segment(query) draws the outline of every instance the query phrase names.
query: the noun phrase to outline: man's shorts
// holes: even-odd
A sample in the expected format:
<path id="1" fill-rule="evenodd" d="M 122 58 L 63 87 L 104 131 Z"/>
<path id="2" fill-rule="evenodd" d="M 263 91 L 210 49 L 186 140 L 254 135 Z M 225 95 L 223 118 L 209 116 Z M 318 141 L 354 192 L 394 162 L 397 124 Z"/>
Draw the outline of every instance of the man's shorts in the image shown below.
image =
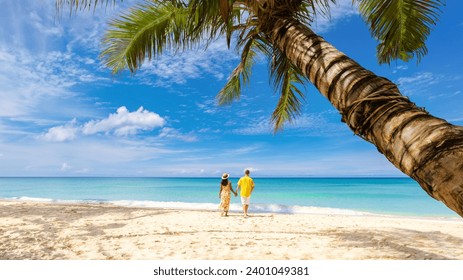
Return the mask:
<path id="1" fill-rule="evenodd" d="M 245 197 L 241 196 L 241 201 L 243 205 L 249 205 L 250 203 L 250 197 Z"/>

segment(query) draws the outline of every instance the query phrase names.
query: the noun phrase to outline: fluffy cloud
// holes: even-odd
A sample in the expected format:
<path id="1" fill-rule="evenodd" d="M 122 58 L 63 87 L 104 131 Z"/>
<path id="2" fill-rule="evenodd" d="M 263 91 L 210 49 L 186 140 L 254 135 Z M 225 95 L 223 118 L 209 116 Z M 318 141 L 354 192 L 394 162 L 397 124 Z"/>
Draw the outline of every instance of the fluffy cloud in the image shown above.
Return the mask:
<path id="1" fill-rule="evenodd" d="M 157 114 L 146 110 L 141 107 L 135 112 L 129 112 L 126 107 L 123 106 L 116 110 L 118 111 L 114 114 L 110 114 L 108 118 L 98 121 L 90 121 L 83 126 L 82 132 L 86 135 L 101 133 L 113 133 L 118 136 L 124 136 L 136 134 L 138 132 L 144 130 L 151 130 L 155 128 L 164 126 L 165 120 Z"/>
<path id="2" fill-rule="evenodd" d="M 141 131 L 149 131 L 159 127 L 163 127 L 165 123 L 165 120 L 157 114 L 144 109 L 141 106 L 137 111 L 131 112 L 124 106 L 121 106 L 114 114 L 110 114 L 107 118 L 100 120 L 93 120 L 79 126 L 76 119 L 64 125 L 52 127 L 45 133 L 39 136 L 39 139 L 52 142 L 63 142 L 75 139 L 78 134 L 88 135 L 92 135 L 100 133 L 109 134 L 113 134 L 117 136 L 125 136 L 137 134 Z"/>
<path id="3" fill-rule="evenodd" d="M 62 171 L 66 171 L 72 169 L 72 166 L 68 165 L 70 164 L 64 163 L 63 163 L 60 169 Z"/>
<path id="4" fill-rule="evenodd" d="M 318 33 L 323 33 L 327 32 L 337 24 L 338 22 L 359 14 L 357 7 L 353 5 L 352 0 L 337 0 L 336 4 L 330 3 L 330 11 L 329 16 L 325 15 L 320 11 L 317 15 L 313 28 Z"/>
<path id="5" fill-rule="evenodd" d="M 72 121 L 67 124 L 50 128 L 47 133 L 43 134 L 40 138 L 46 141 L 55 142 L 63 142 L 73 140 L 78 132 L 79 128 L 75 126 L 77 122 L 75 118 Z"/>

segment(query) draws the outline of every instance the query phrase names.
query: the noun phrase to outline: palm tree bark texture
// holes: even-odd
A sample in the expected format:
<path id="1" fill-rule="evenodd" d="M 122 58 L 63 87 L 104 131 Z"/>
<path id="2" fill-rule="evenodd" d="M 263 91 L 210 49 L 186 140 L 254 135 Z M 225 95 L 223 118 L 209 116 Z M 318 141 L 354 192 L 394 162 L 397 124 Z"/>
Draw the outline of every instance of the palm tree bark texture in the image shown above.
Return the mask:
<path id="1" fill-rule="evenodd" d="M 422 108 L 418 107 L 401 94 L 394 83 L 367 70 L 338 50 L 306 26 L 291 18 L 275 18 L 266 21 L 265 31 L 271 40 L 290 60 L 340 112 L 343 120 L 357 135 L 374 144 L 381 153 L 400 170 L 418 182 L 429 195 L 443 203 L 463 217 L 463 127 L 453 125 L 442 119 L 432 116 Z"/>

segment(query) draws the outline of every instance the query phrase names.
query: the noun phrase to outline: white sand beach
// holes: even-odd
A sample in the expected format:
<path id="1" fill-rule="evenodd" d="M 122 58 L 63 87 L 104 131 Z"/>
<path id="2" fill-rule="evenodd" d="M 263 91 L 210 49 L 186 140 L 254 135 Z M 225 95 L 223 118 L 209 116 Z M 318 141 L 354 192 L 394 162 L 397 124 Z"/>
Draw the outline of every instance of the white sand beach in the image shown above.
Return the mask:
<path id="1" fill-rule="evenodd" d="M 178 210 L 122 207 L 105 204 L 67 204 L 0 200 L 0 259 L 45 259 L 98 260 L 102 259 L 133 260 L 145 259 L 182 260 L 270 259 L 313 260 L 418 259 L 463 259 L 463 219 L 432 219 L 382 216 L 362 216 L 252 213 L 250 218 L 243 218 L 240 213 L 232 212 L 229 217 L 220 217 L 219 211 Z"/>

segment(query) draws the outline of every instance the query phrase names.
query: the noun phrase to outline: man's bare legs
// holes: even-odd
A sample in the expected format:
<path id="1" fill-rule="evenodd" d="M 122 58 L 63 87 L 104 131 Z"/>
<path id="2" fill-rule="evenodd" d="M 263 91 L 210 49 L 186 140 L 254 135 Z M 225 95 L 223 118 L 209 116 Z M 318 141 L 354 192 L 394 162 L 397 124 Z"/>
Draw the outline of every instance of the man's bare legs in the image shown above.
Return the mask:
<path id="1" fill-rule="evenodd" d="M 244 217 L 248 217 L 248 212 L 247 214 L 249 206 L 248 204 L 243 204 L 243 207 Z"/>

